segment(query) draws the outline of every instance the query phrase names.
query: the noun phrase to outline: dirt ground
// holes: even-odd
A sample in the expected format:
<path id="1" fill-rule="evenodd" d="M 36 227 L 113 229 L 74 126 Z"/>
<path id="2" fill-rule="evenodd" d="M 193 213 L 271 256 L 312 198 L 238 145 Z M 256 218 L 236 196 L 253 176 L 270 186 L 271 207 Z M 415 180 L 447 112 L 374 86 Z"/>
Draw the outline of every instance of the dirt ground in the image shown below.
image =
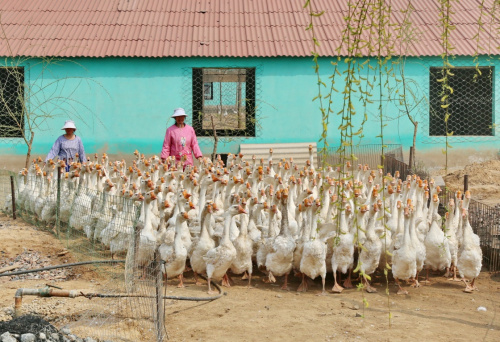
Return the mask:
<path id="1" fill-rule="evenodd" d="M 397 296 L 393 280 L 389 280 L 389 297 L 385 293 L 385 279 L 379 275 L 374 281 L 378 294 L 364 294 L 356 289 L 346 290 L 341 294 L 318 296 L 322 283 L 317 279 L 306 294 L 294 292 L 300 283 L 298 278 L 291 279 L 291 291 L 281 291 L 278 284 L 269 285 L 262 282 L 263 274 L 257 271 L 253 281 L 254 289 L 246 289 L 246 282 L 235 277 L 235 286 L 223 289 L 227 294 L 212 302 L 166 301 L 166 327 L 171 341 L 393 341 L 397 340 L 458 341 L 500 341 L 500 276 L 482 272 L 477 282 L 480 291 L 470 294 L 463 293 L 464 283 L 449 281 L 437 273 L 431 276 L 431 284 L 417 289 L 409 288 L 409 296 Z M 57 253 L 64 250 L 64 246 L 52 234 L 38 230 L 19 219 L 15 221 L 0 213 L 0 262 L 13 258 L 26 251 L 36 251 L 56 264 L 75 261 L 70 253 L 58 258 Z M 10 280 L 0 277 L 0 320 L 7 320 L 12 309 L 16 288 L 36 288 L 49 283 L 68 289 L 78 289 L 84 291 L 94 291 L 104 279 L 93 268 L 79 267 L 71 269 L 72 275 L 67 280 L 51 281 L 41 279 L 21 280 Z M 53 324 L 60 327 L 79 306 L 89 305 L 85 298 L 78 299 L 23 297 L 23 309 L 49 317 Z M 196 286 L 191 273 L 186 273 L 186 289 L 178 289 L 176 280 L 169 281 L 166 295 L 179 296 L 206 296 L 206 286 Z M 333 280 L 329 277 L 326 282 L 328 291 L 332 286 Z M 134 322 L 127 320 L 126 326 L 133 331 Z M 83 327 L 79 336 L 87 336 Z M 478 307 L 484 307 L 487 311 L 478 311 Z M 133 340 L 140 341 L 139 333 Z"/>
<path id="2" fill-rule="evenodd" d="M 464 187 L 464 175 L 468 175 L 468 187 L 471 192 L 472 198 L 480 202 L 490 205 L 495 205 L 500 204 L 500 160 L 494 160 L 472 163 L 465 166 L 465 168 L 455 171 L 443 176 L 443 178 L 448 188 L 455 190 L 462 190 Z"/>

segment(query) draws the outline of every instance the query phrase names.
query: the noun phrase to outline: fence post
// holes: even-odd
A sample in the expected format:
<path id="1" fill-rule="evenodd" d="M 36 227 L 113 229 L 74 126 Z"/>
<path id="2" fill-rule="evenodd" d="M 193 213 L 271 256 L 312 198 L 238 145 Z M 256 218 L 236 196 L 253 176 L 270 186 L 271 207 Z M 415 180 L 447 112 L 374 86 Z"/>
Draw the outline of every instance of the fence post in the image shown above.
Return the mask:
<path id="1" fill-rule="evenodd" d="M 137 208 L 136 215 L 133 225 L 133 235 L 127 253 L 126 260 L 125 281 L 126 285 L 126 289 L 128 293 L 132 293 L 136 291 L 135 282 L 137 266 L 137 257 L 140 240 L 140 232 L 144 226 L 139 220 L 142 208 L 142 202 L 141 205 Z M 133 205 L 130 206 L 133 208 Z"/>
<path id="2" fill-rule="evenodd" d="M 161 259 L 161 255 L 157 247 L 154 254 L 155 266 L 154 268 L 156 273 L 155 276 L 156 300 L 155 305 L 155 327 L 157 339 L 157 342 L 163 342 L 164 340 L 163 335 L 165 327 L 164 316 L 162 287 L 163 289 L 163 274 L 161 265 L 162 261 Z"/>
<path id="3" fill-rule="evenodd" d="M 10 178 L 11 184 L 11 190 L 12 206 L 13 213 L 12 216 L 14 221 L 16 218 L 16 213 L 15 196 L 15 189 L 14 182 L 14 178 L 11 174 Z"/>
<path id="4" fill-rule="evenodd" d="M 61 166 L 58 166 L 57 177 L 57 189 L 56 208 L 56 234 L 59 239 L 60 233 L 60 192 L 61 172 Z"/>
<path id="5" fill-rule="evenodd" d="M 466 175 L 468 174 L 464 175 L 464 194 L 465 196 L 465 192 L 468 191 L 468 175 Z"/>

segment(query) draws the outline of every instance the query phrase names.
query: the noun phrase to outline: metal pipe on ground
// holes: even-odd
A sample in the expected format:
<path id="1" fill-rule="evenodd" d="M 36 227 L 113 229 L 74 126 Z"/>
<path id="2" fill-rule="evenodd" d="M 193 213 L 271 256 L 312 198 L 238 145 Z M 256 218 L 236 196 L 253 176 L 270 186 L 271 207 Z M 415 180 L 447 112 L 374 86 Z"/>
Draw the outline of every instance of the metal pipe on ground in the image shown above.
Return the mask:
<path id="1" fill-rule="evenodd" d="M 96 298 L 158 298 L 156 295 L 126 294 L 110 294 L 88 293 L 84 293 L 81 291 L 56 289 L 46 286 L 46 287 L 38 289 L 21 288 L 16 291 L 15 296 L 14 317 L 20 317 L 22 314 L 22 297 L 24 296 L 53 297 L 65 297 L 69 298 L 84 297 L 89 299 Z M 159 297 L 165 299 L 196 301 L 212 301 L 218 299 L 227 293 L 222 292 L 221 288 L 216 283 L 211 283 L 216 287 L 219 292 L 219 295 L 210 297 L 190 297 L 168 296 Z"/>
<path id="2" fill-rule="evenodd" d="M 48 286 L 43 288 L 37 289 L 31 289 L 21 288 L 16 291 L 15 295 L 14 318 L 22 316 L 22 296 L 32 295 L 42 297 L 65 297 L 74 298 L 80 295 L 77 290 L 62 290 L 50 288 Z"/>

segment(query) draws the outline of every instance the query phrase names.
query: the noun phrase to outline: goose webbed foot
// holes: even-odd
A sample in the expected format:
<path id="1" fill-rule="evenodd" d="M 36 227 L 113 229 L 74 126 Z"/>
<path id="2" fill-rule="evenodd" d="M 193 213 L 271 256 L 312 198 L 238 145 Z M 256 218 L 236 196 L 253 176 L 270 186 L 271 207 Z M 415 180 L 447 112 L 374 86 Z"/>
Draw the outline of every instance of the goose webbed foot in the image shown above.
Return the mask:
<path id="1" fill-rule="evenodd" d="M 212 290 L 211 285 L 211 278 L 207 278 L 208 285 L 208 289 L 207 293 L 211 295 L 217 294 L 219 293 L 215 290 Z"/>
<path id="2" fill-rule="evenodd" d="M 223 276 L 222 280 L 221 285 L 225 287 L 231 287 L 231 283 L 233 282 L 232 280 L 227 273 Z"/>
<path id="3" fill-rule="evenodd" d="M 458 282 L 462 280 L 458 278 L 457 277 L 456 273 L 457 269 L 456 266 L 453 266 L 453 276 L 454 277 L 447 279 L 451 281 L 455 281 Z"/>
<path id="4" fill-rule="evenodd" d="M 195 271 L 194 273 L 195 285 L 199 286 L 202 285 L 202 284 L 199 279 L 198 275 Z"/>
<path id="5" fill-rule="evenodd" d="M 326 278 L 322 277 L 322 292 L 317 294 L 317 296 L 326 296 L 328 294 L 325 289 L 325 279 Z"/>
<path id="6" fill-rule="evenodd" d="M 377 292 L 376 288 L 372 287 L 368 280 L 363 278 L 364 279 L 363 283 L 364 281 L 364 287 L 367 293 L 375 293 Z"/>
<path id="7" fill-rule="evenodd" d="M 341 286 L 340 286 L 336 281 L 334 285 L 332 288 L 332 292 L 335 293 L 340 293 L 345 289 Z"/>
<path id="8" fill-rule="evenodd" d="M 288 272 L 286 275 L 285 273 L 285 277 L 283 285 L 279 288 L 282 290 L 288 291 L 290 290 L 288 286 L 288 274 L 289 276 Z"/>
<path id="9" fill-rule="evenodd" d="M 245 271 L 241 279 L 242 280 L 244 280 L 248 279 L 248 275 L 247 271 Z"/>
<path id="10" fill-rule="evenodd" d="M 178 285 L 177 284 L 177 288 L 184 288 L 186 287 L 183 282 L 183 275 L 182 273 L 177 277 L 179 277 L 179 281 L 180 281 Z"/>
<path id="11" fill-rule="evenodd" d="M 431 283 L 429 277 L 429 269 L 426 269 L 426 279 L 420 282 L 425 285 L 430 285 Z"/>
<path id="12" fill-rule="evenodd" d="M 349 276 L 343 283 L 343 288 L 350 289 L 354 287 L 352 283 L 350 275 Z"/>
<path id="13" fill-rule="evenodd" d="M 397 291 L 397 295 L 408 295 L 408 291 L 403 289 L 400 285 L 398 292 Z"/>
<path id="14" fill-rule="evenodd" d="M 397 294 L 400 295 L 406 295 L 409 293 L 406 290 L 402 288 L 400 282 L 398 278 L 395 278 L 396 285 L 399 287 Z"/>
<path id="15" fill-rule="evenodd" d="M 474 291 L 479 291 L 477 287 L 476 287 L 474 283 L 475 283 L 475 278 L 469 283 L 464 279 L 463 278 L 464 283 L 465 281 L 466 287 L 464 290 L 464 292 L 468 293 L 472 293 Z"/>
<path id="16" fill-rule="evenodd" d="M 465 287 L 464 292 L 468 293 L 472 293 L 474 290 L 474 288 L 467 283 L 466 285 L 466 289 Z"/>
<path id="17" fill-rule="evenodd" d="M 251 284 L 252 275 L 250 272 L 248 278 L 248 283 L 247 287 L 248 289 L 252 289 L 254 288 Z"/>
<path id="18" fill-rule="evenodd" d="M 368 284 L 366 287 L 366 292 L 369 293 L 375 293 L 377 292 L 376 288 L 375 288 Z"/>
<path id="19" fill-rule="evenodd" d="M 302 281 L 297 290 L 297 292 L 306 292 L 308 288 L 308 284 L 307 279 L 305 275 L 306 274 L 302 274 Z"/>

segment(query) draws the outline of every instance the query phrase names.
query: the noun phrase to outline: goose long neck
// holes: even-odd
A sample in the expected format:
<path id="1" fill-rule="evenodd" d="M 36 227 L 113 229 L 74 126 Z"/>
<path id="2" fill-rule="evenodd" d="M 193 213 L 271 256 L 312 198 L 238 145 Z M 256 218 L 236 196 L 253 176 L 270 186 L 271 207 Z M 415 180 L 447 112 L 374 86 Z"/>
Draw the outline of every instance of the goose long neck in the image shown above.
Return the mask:
<path id="1" fill-rule="evenodd" d="M 175 231 L 175 236 L 174 240 L 177 241 L 182 240 L 182 214 L 180 213 L 176 216 Z"/>
<path id="2" fill-rule="evenodd" d="M 271 211 L 269 216 L 268 229 L 268 238 L 272 237 L 273 236 L 272 231 L 272 220 L 274 219 L 275 215 L 276 214 L 272 211 Z"/>
<path id="3" fill-rule="evenodd" d="M 205 206 L 205 208 L 202 210 L 200 222 L 201 228 L 201 230 L 200 237 L 206 238 L 207 236 L 208 238 L 207 221 L 208 211 Z"/>
<path id="4" fill-rule="evenodd" d="M 348 232 L 347 220 L 346 219 L 346 214 L 345 210 L 341 210 L 340 217 L 340 229 L 341 233 L 345 233 L 344 234 Z"/>
<path id="5" fill-rule="evenodd" d="M 373 239 L 377 238 L 375 232 L 375 224 L 379 216 L 378 213 L 379 213 L 378 211 L 374 213 L 373 217 L 369 222 L 366 232 L 366 236 L 373 240 Z"/>
<path id="6" fill-rule="evenodd" d="M 224 221 L 224 229 L 222 241 L 221 243 L 228 244 L 226 243 L 230 243 L 229 232 L 230 234 L 230 227 L 232 219 L 232 215 L 231 215 L 228 213 L 226 213 Z"/>
<path id="7" fill-rule="evenodd" d="M 289 209 L 291 213 L 292 212 L 296 205 L 295 204 L 294 194 L 295 194 L 296 185 L 294 185 L 291 189 L 290 194 L 288 198 L 288 211 Z"/>
<path id="8" fill-rule="evenodd" d="M 288 204 L 288 199 L 285 197 L 283 200 L 283 204 L 282 217 L 281 224 L 280 235 L 284 236 L 288 236 L 289 234 L 289 226 L 288 209 L 287 202 Z"/>
<path id="9" fill-rule="evenodd" d="M 410 215 L 409 228 L 409 236 L 412 240 L 416 238 L 416 234 L 415 219 L 416 213 L 412 212 Z"/>
<path id="10" fill-rule="evenodd" d="M 214 185 L 212 197 L 212 200 L 214 203 L 217 195 L 218 189 L 219 191 L 218 187 L 218 183 L 217 181 Z"/>
<path id="11" fill-rule="evenodd" d="M 144 213 L 144 223 L 145 225 L 143 229 L 151 232 L 152 230 L 152 225 L 150 221 L 151 219 L 150 206 L 150 202 L 148 201 L 144 201 L 144 207 L 143 205 Z"/>
<path id="12" fill-rule="evenodd" d="M 404 217 L 404 228 L 403 243 L 405 244 L 409 242 L 410 240 L 410 230 L 411 216 L 412 218 L 413 214 L 411 214 L 410 218 Z"/>
<path id="13" fill-rule="evenodd" d="M 249 218 L 249 214 L 240 214 L 240 235 L 245 236 L 248 234 L 248 228 Z"/>
<path id="14" fill-rule="evenodd" d="M 200 214 L 199 212 L 200 217 L 200 221 L 201 221 L 204 209 L 205 210 L 206 210 L 204 207 L 207 189 L 207 185 L 206 185 L 202 183 L 201 188 L 200 186 L 200 191 L 198 203 L 200 203 Z"/>

